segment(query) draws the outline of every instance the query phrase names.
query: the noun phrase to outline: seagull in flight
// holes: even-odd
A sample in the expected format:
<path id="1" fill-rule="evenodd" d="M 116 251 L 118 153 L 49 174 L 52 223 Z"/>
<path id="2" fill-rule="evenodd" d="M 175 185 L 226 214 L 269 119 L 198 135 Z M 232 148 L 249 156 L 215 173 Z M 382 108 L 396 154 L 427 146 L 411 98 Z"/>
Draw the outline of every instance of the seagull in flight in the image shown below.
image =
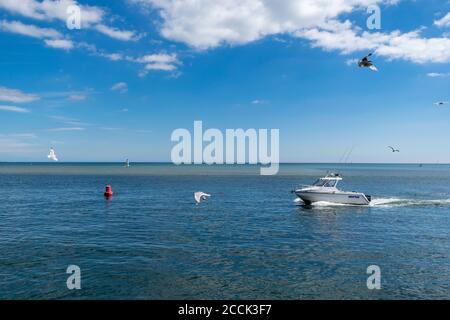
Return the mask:
<path id="1" fill-rule="evenodd" d="M 58 159 L 56 155 L 55 150 L 52 148 L 51 148 L 48 156 L 47 156 L 50 160 L 57 161 L 58 161 Z"/>
<path id="2" fill-rule="evenodd" d="M 400 152 L 400 150 L 393 148 L 395 147 L 389 146 L 387 147 L 391 149 L 393 153 L 398 152 Z"/>
<path id="3" fill-rule="evenodd" d="M 211 195 L 203 192 L 195 192 L 194 195 L 194 199 L 195 197 L 196 204 L 200 204 L 202 200 L 207 200 L 208 197 L 211 197 Z"/>
<path id="4" fill-rule="evenodd" d="M 450 102 L 446 101 L 440 101 L 433 103 L 437 106 L 442 106 L 448 104 L 450 104 Z"/>
<path id="5" fill-rule="evenodd" d="M 373 55 L 373 53 L 369 53 L 369 54 L 360 60 L 359 59 L 358 65 L 359 67 L 363 67 L 368 68 L 373 71 L 378 71 L 378 70 L 371 60 L 368 59 Z"/>

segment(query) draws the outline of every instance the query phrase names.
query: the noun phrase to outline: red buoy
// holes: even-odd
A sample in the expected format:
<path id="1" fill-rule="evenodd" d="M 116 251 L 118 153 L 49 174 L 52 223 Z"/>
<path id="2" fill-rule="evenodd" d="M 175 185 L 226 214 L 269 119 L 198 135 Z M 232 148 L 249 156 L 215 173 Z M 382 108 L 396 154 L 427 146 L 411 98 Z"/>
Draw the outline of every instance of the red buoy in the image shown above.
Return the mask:
<path id="1" fill-rule="evenodd" d="M 105 190 L 104 196 L 107 198 L 109 198 L 113 196 L 112 187 L 110 185 L 106 185 Z"/>

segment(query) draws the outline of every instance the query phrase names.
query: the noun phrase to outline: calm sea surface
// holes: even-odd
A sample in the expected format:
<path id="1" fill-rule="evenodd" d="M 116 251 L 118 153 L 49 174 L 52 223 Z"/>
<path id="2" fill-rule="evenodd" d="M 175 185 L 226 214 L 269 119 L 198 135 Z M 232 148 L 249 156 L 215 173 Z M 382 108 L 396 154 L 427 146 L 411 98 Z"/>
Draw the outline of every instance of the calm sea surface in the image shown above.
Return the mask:
<path id="1" fill-rule="evenodd" d="M 450 165 L 381 165 L 285 164 L 277 176 L 260 176 L 258 167 L 240 166 L 217 167 L 199 166 L 176 167 L 166 164 L 134 164 L 128 169 L 121 164 L 0 164 L 0 299 L 297 299 L 450 299 Z M 362 191 L 374 197 L 371 207 L 340 206 L 323 203 L 307 208 L 294 201 L 295 197 L 290 192 L 296 185 L 311 183 L 318 177 L 326 174 L 327 170 L 337 170 L 345 176 L 340 188 L 350 191 Z M 69 291 L 66 286 L 68 265 L 78 265 L 81 269 L 81 290 Z M 368 265 L 378 265 L 381 269 L 381 290 L 367 290 Z M 213 197 L 200 205 L 194 205 L 193 193 L 197 191 L 209 192 Z M 105 184 L 112 184 L 114 196 L 109 202 L 102 197 Z"/>

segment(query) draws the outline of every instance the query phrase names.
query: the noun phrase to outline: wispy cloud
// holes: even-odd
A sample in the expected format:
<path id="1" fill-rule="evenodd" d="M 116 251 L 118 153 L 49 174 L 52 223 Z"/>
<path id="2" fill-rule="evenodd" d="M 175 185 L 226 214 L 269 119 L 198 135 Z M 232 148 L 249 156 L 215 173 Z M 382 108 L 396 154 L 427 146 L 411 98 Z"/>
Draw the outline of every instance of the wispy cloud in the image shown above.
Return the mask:
<path id="1" fill-rule="evenodd" d="M 94 28 L 101 33 L 102 33 L 112 38 L 123 41 L 135 41 L 139 40 L 141 36 L 136 34 L 134 31 L 124 30 L 120 30 L 113 27 L 109 27 L 105 25 L 101 24 L 98 25 Z"/>
<path id="2" fill-rule="evenodd" d="M 128 92 L 128 87 L 127 83 L 123 82 L 119 82 L 119 83 L 114 84 L 111 88 L 112 91 L 116 91 L 120 93 L 124 93 Z"/>
<path id="3" fill-rule="evenodd" d="M 35 144 L 34 140 L 37 139 L 37 135 L 33 133 L 8 133 L 4 134 L 0 134 L 0 153 L 5 154 L 28 153 L 35 151 L 37 144 Z"/>
<path id="4" fill-rule="evenodd" d="M 0 134 L 0 138 L 12 138 L 29 139 L 36 139 L 37 137 L 37 135 L 33 133 L 10 133 L 8 134 Z"/>
<path id="5" fill-rule="evenodd" d="M 8 11 L 17 14 L 30 18 L 42 21 L 51 21 L 56 19 L 65 22 L 68 16 L 67 13 L 67 8 L 72 5 L 79 5 L 83 15 L 82 22 L 85 27 L 98 23 L 103 19 L 104 11 L 97 7 L 78 4 L 76 0 L 67 0 L 51 1 L 47 0 L 43 1 L 31 0 L 22 0 L 18 1 L 12 0 L 2 0 L 0 3 L 0 8 Z"/>
<path id="6" fill-rule="evenodd" d="M 27 103 L 35 101 L 41 99 L 38 95 L 26 93 L 16 89 L 12 89 L 0 86 L 0 101 L 6 101 L 16 103 Z"/>
<path id="7" fill-rule="evenodd" d="M 0 154 L 7 154 L 5 155 L 20 153 L 28 153 L 33 152 L 37 145 L 33 143 L 19 139 L 11 137 L 1 137 L 0 135 Z"/>
<path id="8" fill-rule="evenodd" d="M 21 0 L 17 1 L 13 0 L 2 0 L 0 3 L 0 9 L 29 18 L 41 21 L 45 21 L 49 22 L 54 20 L 58 20 L 65 23 L 68 17 L 67 9 L 71 6 L 76 5 L 80 8 L 82 14 L 81 25 L 82 28 L 86 28 L 93 29 L 111 38 L 123 41 L 129 41 L 136 40 L 140 38 L 135 31 L 122 30 L 105 25 L 104 22 L 107 13 L 104 9 L 97 6 L 86 5 L 82 5 L 75 0 L 62 0 L 54 1 L 46 0 L 42 1 L 34 0 Z"/>
<path id="9" fill-rule="evenodd" d="M 135 58 L 127 57 L 127 60 L 134 62 L 139 63 L 144 65 L 144 69 L 140 72 L 140 76 L 144 76 L 148 74 L 148 72 L 153 71 L 164 71 L 169 72 L 177 70 L 177 65 L 181 64 L 178 59 L 176 54 L 158 53 L 160 54 L 155 54 L 145 55 Z"/>
<path id="10" fill-rule="evenodd" d="M 269 103 L 267 102 L 269 101 L 265 100 L 256 99 L 252 101 L 251 104 L 256 105 L 261 105 Z"/>
<path id="11" fill-rule="evenodd" d="M 99 127 L 100 130 L 107 131 L 118 131 L 123 129 L 124 128 L 116 127 Z"/>
<path id="12" fill-rule="evenodd" d="M 80 131 L 84 131 L 85 129 L 86 128 L 78 127 L 63 127 L 61 128 L 55 128 L 49 129 L 46 131 L 53 132 L 63 132 Z"/>
<path id="13" fill-rule="evenodd" d="M 96 91 L 90 88 L 86 88 L 84 89 L 69 91 L 65 91 L 45 92 L 40 94 L 42 98 L 42 99 L 51 100 L 60 100 L 65 102 L 65 100 L 75 101 L 79 101 L 86 100 L 89 96 L 90 94 L 94 94 L 97 92 Z"/>
<path id="14" fill-rule="evenodd" d="M 444 17 L 440 19 L 435 21 L 434 23 L 436 26 L 443 27 L 449 27 L 450 25 L 450 12 L 444 16 Z"/>
<path id="15" fill-rule="evenodd" d="M 430 72 L 432 73 L 428 73 L 427 76 L 430 77 L 434 78 L 441 77 L 446 77 L 450 76 L 450 73 L 446 73 L 434 72 Z"/>
<path id="16" fill-rule="evenodd" d="M 354 58 L 350 58 L 352 59 L 347 59 L 345 62 L 347 66 L 353 66 L 357 64 L 359 60 L 360 59 Z"/>
<path id="17" fill-rule="evenodd" d="M 44 42 L 46 46 L 53 48 L 66 50 L 70 50 L 74 48 L 74 45 L 72 41 L 67 39 L 64 39 L 62 34 L 56 30 L 51 28 L 43 28 L 33 25 L 27 24 L 17 21 L 12 21 L 0 20 L 0 30 L 7 32 L 13 33 L 40 39 L 44 39 Z"/>
<path id="18" fill-rule="evenodd" d="M 44 41 L 47 46 L 53 48 L 66 50 L 70 50 L 74 48 L 74 45 L 72 41 L 71 40 L 63 39 L 48 39 Z"/>
<path id="19" fill-rule="evenodd" d="M 169 54 L 162 53 L 156 54 L 145 55 L 138 58 L 131 60 L 138 63 L 145 64 L 145 68 L 148 70 L 156 70 L 171 71 L 176 69 L 176 66 L 179 62 L 176 54 Z"/>
<path id="20" fill-rule="evenodd" d="M 62 37 L 62 34 L 56 30 L 51 28 L 44 28 L 38 27 L 34 25 L 25 24 L 19 21 L 12 21 L 0 20 L 0 30 L 8 32 L 13 33 L 19 34 L 40 39 L 47 38 L 53 39 Z"/>
<path id="21" fill-rule="evenodd" d="M 51 119 L 62 123 L 65 125 L 71 126 L 74 127 L 80 127 L 91 126 L 92 124 L 87 123 L 74 118 L 63 116 L 54 115 L 49 117 Z"/>
<path id="22" fill-rule="evenodd" d="M 182 63 L 178 59 L 175 53 L 170 54 L 164 53 L 160 53 L 144 55 L 136 57 L 117 52 L 107 52 L 101 49 L 97 48 L 97 46 L 93 44 L 84 42 L 77 43 L 77 47 L 84 50 L 89 54 L 93 56 L 104 58 L 111 61 L 126 61 L 138 64 L 144 65 L 144 69 L 140 73 L 141 76 L 145 76 L 150 71 L 165 71 L 167 72 L 176 71 L 178 66 Z"/>
<path id="23" fill-rule="evenodd" d="M 68 97 L 69 100 L 74 101 L 83 101 L 87 99 L 87 95 L 83 94 L 70 94 Z"/>
<path id="24" fill-rule="evenodd" d="M 105 50 L 98 49 L 96 45 L 84 42 L 80 42 L 77 46 L 79 48 L 85 50 L 89 54 L 93 56 L 99 57 L 107 59 L 111 61 L 119 61 L 124 60 L 124 58 L 123 54 L 119 53 L 110 53 L 103 51 Z"/>
<path id="25" fill-rule="evenodd" d="M 0 105 L 0 111 L 7 111 L 19 113 L 27 113 L 31 111 L 28 109 L 14 106 L 10 106 Z"/>

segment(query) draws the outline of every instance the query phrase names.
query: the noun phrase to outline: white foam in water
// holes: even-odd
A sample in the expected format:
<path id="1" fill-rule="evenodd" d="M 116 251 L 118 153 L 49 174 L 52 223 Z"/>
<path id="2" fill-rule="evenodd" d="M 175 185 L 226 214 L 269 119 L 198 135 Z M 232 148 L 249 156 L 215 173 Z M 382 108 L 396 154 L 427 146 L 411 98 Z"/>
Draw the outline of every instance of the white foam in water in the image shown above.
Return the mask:
<path id="1" fill-rule="evenodd" d="M 389 198 L 373 198 L 369 206 L 372 207 L 378 207 L 385 208 L 401 206 L 426 206 L 428 205 L 433 206 L 446 205 L 450 205 L 450 199 L 422 200 L 424 199 L 411 199 Z M 312 206 L 318 207 L 339 206 L 352 206 L 361 207 L 360 205 L 356 205 L 336 203 L 323 201 L 312 203 Z M 293 201 L 300 205 L 304 205 L 303 201 L 299 198 Z"/>
<path id="2" fill-rule="evenodd" d="M 401 203 L 405 203 L 406 199 L 392 198 L 378 198 L 376 199 L 372 199 L 370 206 L 375 206 L 373 207 L 380 206 L 388 206 L 388 207 L 400 204 Z"/>
<path id="3" fill-rule="evenodd" d="M 378 199 L 373 199 L 370 205 L 376 207 L 383 207 L 406 206 L 423 206 L 432 205 L 436 206 L 443 205 L 450 205 L 450 199 L 438 199 L 434 200 L 416 199 L 409 199 L 387 198 L 380 198 Z"/>

